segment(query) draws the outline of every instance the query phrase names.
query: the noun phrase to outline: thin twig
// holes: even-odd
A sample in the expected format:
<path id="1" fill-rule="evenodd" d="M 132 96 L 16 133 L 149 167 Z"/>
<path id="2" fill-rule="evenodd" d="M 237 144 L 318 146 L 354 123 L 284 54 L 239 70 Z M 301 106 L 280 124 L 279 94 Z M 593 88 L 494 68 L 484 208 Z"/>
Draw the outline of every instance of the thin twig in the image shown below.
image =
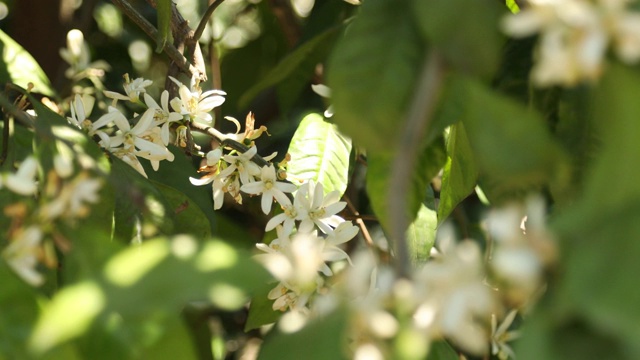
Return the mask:
<path id="1" fill-rule="evenodd" d="M 367 245 L 371 247 L 374 246 L 373 240 L 372 239 L 365 224 L 364 223 L 363 218 L 359 213 L 351 201 L 348 196 L 343 196 L 343 198 L 347 204 L 347 206 L 352 213 L 356 216 L 355 220 L 359 227 Z"/>
<path id="2" fill-rule="evenodd" d="M 213 0 L 209 5 L 207 9 L 203 15 L 193 35 L 193 40 L 197 42 L 201 37 L 205 29 L 207 24 L 209 21 L 215 10 L 224 0 Z"/>
<path id="3" fill-rule="evenodd" d="M 246 145 L 242 144 L 234 139 L 237 135 L 233 134 L 230 135 L 222 133 L 216 129 L 193 121 L 190 125 L 191 129 L 208 135 L 212 137 L 218 141 L 222 146 L 230 148 L 239 152 L 244 153 L 250 149 Z M 251 161 L 261 167 L 268 166 L 271 164 L 259 155 L 257 154 L 251 158 Z"/>
<path id="4" fill-rule="evenodd" d="M 406 124 L 402 130 L 399 138 L 396 156 L 391 172 L 391 184 L 388 196 L 391 230 L 391 236 L 395 243 L 396 256 L 395 263 L 398 276 L 409 277 L 411 266 L 408 246 L 405 236 L 405 232 L 409 225 L 409 219 L 407 215 L 407 194 L 421 144 L 430 126 L 431 118 L 436 105 L 440 89 L 443 83 L 444 73 L 443 63 L 439 55 L 435 50 L 431 50 L 424 64 L 411 105 Z"/>
<path id="5" fill-rule="evenodd" d="M 127 0 L 111 0 L 117 6 L 141 29 L 156 42 L 158 38 L 158 33 L 157 29 L 133 8 Z M 164 51 L 171 60 L 184 72 L 192 76 L 195 75 L 200 77 L 204 74 L 191 64 L 180 52 L 176 47 L 170 44 L 165 44 L 163 52 Z"/>

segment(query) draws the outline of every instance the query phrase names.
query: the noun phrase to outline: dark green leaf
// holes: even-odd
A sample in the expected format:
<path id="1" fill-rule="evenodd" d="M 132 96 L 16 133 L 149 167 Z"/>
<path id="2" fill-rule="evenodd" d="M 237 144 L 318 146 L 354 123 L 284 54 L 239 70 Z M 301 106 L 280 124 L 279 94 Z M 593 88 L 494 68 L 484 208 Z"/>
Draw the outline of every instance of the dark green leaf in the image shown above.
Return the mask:
<path id="1" fill-rule="evenodd" d="M 438 341 L 431 344 L 429 351 L 429 356 L 428 354 L 427 360 L 458 360 L 459 357 L 455 350 L 445 341 Z"/>
<path id="2" fill-rule="evenodd" d="M 209 221 L 205 215 L 195 202 L 183 193 L 171 187 L 158 182 L 152 181 L 153 185 L 157 188 L 166 200 L 169 207 L 175 212 L 174 223 L 174 227 L 173 231 L 176 235 L 181 233 L 194 235 L 198 238 L 206 238 L 211 236 L 211 226 Z"/>
<path id="3" fill-rule="evenodd" d="M 387 147 L 392 149 L 405 116 L 406 108 L 413 93 L 413 88 L 422 66 L 425 47 L 412 20 L 412 10 L 409 1 L 368 0 L 363 3 L 359 14 L 346 30 L 345 35 L 337 44 L 328 64 L 328 84 L 332 89 L 332 100 L 335 110 L 335 121 L 341 131 L 359 145 L 371 151 L 384 151 Z"/>
<path id="4" fill-rule="evenodd" d="M 274 300 L 268 299 L 267 295 L 276 284 L 270 284 L 274 286 L 266 286 L 264 290 L 257 292 L 255 296 L 252 298 L 249 310 L 247 321 L 244 328 L 245 332 L 254 329 L 256 329 L 264 325 L 275 323 L 282 315 L 283 313 L 279 311 L 274 311 L 272 307 Z"/>
<path id="5" fill-rule="evenodd" d="M 493 0 L 432 0 L 428 1 L 414 0 L 415 16 L 425 37 L 442 51 L 446 59 L 457 69 L 469 74 L 480 75 L 486 77 L 490 77 L 497 68 L 502 42 L 502 37 L 498 28 L 499 20 L 504 8 L 497 2 Z"/>
<path id="6" fill-rule="evenodd" d="M 346 359 L 346 340 L 345 333 L 347 325 L 346 321 L 347 315 L 344 311 L 338 310 L 333 313 L 324 317 L 315 320 L 308 324 L 300 331 L 290 334 L 283 333 L 279 331 L 266 338 L 258 357 L 259 360 L 266 359 L 297 360 L 301 359 L 312 360 L 323 360 L 330 359 L 335 360 Z"/>
<path id="7" fill-rule="evenodd" d="M 261 92 L 270 87 L 281 83 L 286 80 L 287 81 L 279 90 L 279 96 L 281 100 L 287 99 L 287 102 L 292 102 L 304 87 L 307 82 L 313 75 L 313 71 L 317 64 L 325 58 L 328 50 L 335 40 L 337 36 L 339 28 L 335 27 L 330 29 L 315 37 L 299 47 L 287 56 L 281 61 L 259 82 L 244 93 L 239 102 L 239 107 L 244 108 Z"/>
<path id="8" fill-rule="evenodd" d="M 295 183 L 312 180 L 323 185 L 325 193 L 336 190 L 343 194 L 347 186 L 348 181 L 349 159 L 351 148 L 351 142 L 339 132 L 336 126 L 324 120 L 322 116 L 317 114 L 309 114 L 302 120 L 291 141 L 288 152 L 291 156 L 291 161 L 289 162 L 287 175 L 289 180 Z"/>
<path id="9" fill-rule="evenodd" d="M 469 81 L 467 85 L 468 99 L 463 120 L 468 138 L 480 169 L 488 180 L 483 188 L 490 200 L 494 201 L 530 189 L 538 187 L 560 177 L 559 169 L 564 160 L 564 154 L 551 137 L 544 122 L 538 114 L 504 96 L 497 93 L 476 82 Z"/>

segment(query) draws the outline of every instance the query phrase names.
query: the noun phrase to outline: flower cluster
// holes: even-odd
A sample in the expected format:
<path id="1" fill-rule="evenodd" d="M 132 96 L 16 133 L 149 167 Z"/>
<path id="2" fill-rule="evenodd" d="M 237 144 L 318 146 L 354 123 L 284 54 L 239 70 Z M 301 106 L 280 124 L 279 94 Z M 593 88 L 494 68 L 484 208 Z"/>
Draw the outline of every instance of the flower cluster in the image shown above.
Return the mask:
<path id="1" fill-rule="evenodd" d="M 224 92 L 216 90 L 202 92 L 198 82 L 193 80 L 190 89 L 174 78 L 170 79 L 179 85 L 179 96 L 170 100 L 168 91 L 163 91 L 158 102 L 147 93 L 146 89 L 153 82 L 142 78 L 131 79 L 125 73 L 124 94 L 105 90 L 105 96 L 112 99 L 112 103 L 107 112 L 94 121 L 87 118 L 91 112 L 95 100 L 92 96 L 76 94 L 70 107 L 71 115 L 68 119 L 69 123 L 93 136 L 99 137 L 99 145 L 131 166 L 146 177 L 146 173 L 138 158 L 149 160 L 154 170 L 158 169 L 161 160 L 174 161 L 174 154 L 167 148 L 171 141 L 171 128 L 194 121 L 209 123 L 213 120 L 209 112 L 224 102 Z M 119 101 L 127 101 L 145 110 L 141 113 L 128 118 L 117 106 Z M 178 145 L 187 146 L 184 142 L 177 141 Z"/>
<path id="2" fill-rule="evenodd" d="M 238 124 L 238 133 L 220 136 L 226 140 L 222 146 L 206 153 L 206 163 L 199 169 L 204 175 L 200 178 L 190 178 L 192 184 L 200 186 L 212 183 L 214 208 L 221 209 L 226 193 L 241 205 L 243 200 L 242 193 L 261 197 L 261 209 L 265 215 L 270 215 L 275 201 L 279 204 L 282 211 L 271 218 L 266 225 L 265 231 L 277 230 L 277 237 L 268 244 L 257 244 L 257 248 L 265 253 L 256 256 L 279 282 L 268 295 L 274 302 L 273 309 L 283 311 L 293 309 L 305 312 L 311 297 L 322 288 L 325 277 L 334 275 L 328 263 L 345 260 L 350 261 L 349 256 L 339 246 L 356 236 L 358 228 L 337 215 L 347 204 L 339 201 L 340 195 L 337 190 L 325 194 L 322 183 L 306 182 L 299 187 L 285 180 L 284 161 L 277 166 L 269 162 L 276 154 L 260 158 L 254 140 L 267 132 L 266 127 L 254 128 L 255 120 L 251 113 L 246 117 L 245 132 L 241 134 L 239 124 L 235 119 L 228 119 Z"/>
<path id="3" fill-rule="evenodd" d="M 616 54 L 624 63 L 636 63 L 640 58 L 640 13 L 628 10 L 630 1 L 626 0 L 530 0 L 527 7 L 517 14 L 510 15 L 503 21 L 503 28 L 506 33 L 515 37 L 524 37 L 539 33 L 538 58 L 532 72 L 532 79 L 541 86 L 556 85 L 566 85 L 571 86 L 583 81 L 590 81 L 598 78 L 602 70 L 603 60 L 609 44 L 613 45 Z"/>
<path id="4" fill-rule="evenodd" d="M 72 150 L 64 142 L 56 142 L 56 152 L 53 157 L 53 168 L 46 174 L 46 178 L 37 180 L 39 163 L 35 157 L 31 156 L 23 160 L 15 173 L 0 174 L 0 188 L 5 188 L 18 195 L 28 197 L 38 202 L 21 201 L 5 207 L 4 212 L 11 220 L 11 225 L 7 231 L 8 245 L 1 254 L 12 269 L 29 284 L 37 286 L 44 282 L 44 277 L 37 269 L 39 263 L 54 267 L 56 262 L 55 255 L 50 251 L 46 251 L 47 245 L 44 240 L 51 239 L 63 251 L 68 250 L 69 246 L 63 234 L 60 233 L 55 224 L 60 220 L 72 225 L 89 214 L 89 204 L 95 204 L 100 199 L 98 194 L 103 181 L 91 175 L 92 162 L 86 161 L 78 166 L 74 166 Z"/>
<path id="5" fill-rule="evenodd" d="M 381 264 L 370 251 L 359 251 L 353 257 L 353 264 L 343 278 L 334 285 L 333 291 L 323 293 L 310 309 L 311 316 L 321 316 L 332 310 L 345 298 L 351 325 L 350 344 L 354 359 L 382 359 L 394 357 L 425 358 L 431 343 L 444 338 L 466 353 L 478 356 L 490 353 L 501 359 L 514 358 L 509 342 L 517 338 L 518 334 L 513 325 L 517 316 L 525 316 L 528 309 L 544 289 L 543 272 L 551 266 L 555 258 L 555 246 L 544 226 L 543 203 L 535 199 L 527 202 L 526 206 L 512 206 L 492 212 L 487 219 L 487 232 L 494 244 L 484 254 L 477 242 L 470 240 L 457 241 L 450 228 L 445 226 L 439 231 L 438 249 L 425 264 L 416 268 L 408 278 L 397 278 L 391 268 Z M 316 264 L 321 262 L 322 256 L 316 249 L 315 256 L 309 258 Z M 395 348 L 407 340 L 411 340 L 411 347 Z M 296 297 L 291 296 L 279 301 L 282 305 Z M 279 237 L 274 247 L 280 247 L 285 242 Z M 306 294 L 300 293 L 297 299 L 307 300 Z"/>

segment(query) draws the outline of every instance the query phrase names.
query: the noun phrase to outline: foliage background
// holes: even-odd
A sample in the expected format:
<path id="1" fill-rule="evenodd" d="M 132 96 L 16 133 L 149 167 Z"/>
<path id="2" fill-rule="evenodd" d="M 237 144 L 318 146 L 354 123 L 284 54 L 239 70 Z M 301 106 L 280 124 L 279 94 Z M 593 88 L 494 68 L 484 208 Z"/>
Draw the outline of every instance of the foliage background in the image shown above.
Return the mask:
<path id="1" fill-rule="evenodd" d="M 407 177 L 408 205 L 405 209 L 414 220 L 410 257 L 417 264 L 426 258 L 435 238 L 435 226 L 451 218 L 461 235 L 485 243 L 478 224 L 487 205 L 474 193 L 478 184 L 493 206 L 524 197 L 532 192 L 543 193 L 549 204 L 549 220 L 558 238 L 561 258 L 549 274 L 548 292 L 527 322 L 525 335 L 516 348 L 523 359 L 565 359 L 640 358 L 638 267 L 638 200 L 640 113 L 636 99 L 640 85 L 637 67 L 621 65 L 611 58 L 600 82 L 567 88 L 534 89 L 528 80 L 535 39 L 506 39 L 495 26 L 508 9 L 501 2 L 368 0 L 359 10 L 341 1 L 316 1 L 307 18 L 297 15 L 289 3 L 277 0 L 254 2 L 228 0 L 215 14 L 217 46 L 203 46 L 207 55 L 218 53 L 220 85 L 229 95 L 220 113 L 242 119 L 250 109 L 272 134 L 262 146 L 266 154 L 275 149 L 284 154 L 297 127 L 309 112 L 323 113 L 325 102 L 310 90 L 310 83 L 328 83 L 332 88 L 336 125 L 358 145 L 367 148 L 366 182 L 361 162 L 352 160 L 347 195 L 361 214 L 376 214 L 376 219 L 364 218 L 382 252 L 385 248 L 384 232 L 393 232 L 387 213 L 395 211 L 386 198 L 395 157 L 405 149 L 400 141 L 410 107 L 430 102 L 415 97 L 431 61 L 444 61 L 446 68 L 428 128 L 410 150 L 416 154 L 416 170 Z M 43 300 L 58 291 L 55 285 L 38 295 L 11 275 L 3 263 L 0 270 L 3 282 L 0 300 L 3 310 L 0 316 L 0 346 L 6 358 L 31 356 L 24 346 L 35 325 L 32 347 L 48 349 L 51 341 L 57 346 L 45 356 L 53 358 L 163 358 L 223 358 L 258 334 L 241 331 L 248 314 L 236 304 L 226 304 L 180 309 L 180 303 L 207 295 L 217 278 L 223 284 L 244 284 L 246 292 L 258 292 L 264 279 L 243 250 L 264 239 L 264 218 L 257 222 L 259 204 L 243 209 L 229 207 L 214 215 L 207 191 L 190 187 L 186 179 L 195 175 L 195 160 L 183 157 L 169 171 L 180 171 L 182 177 L 160 172 L 151 177 L 160 184 L 152 189 L 122 168 L 117 176 L 126 176 L 117 191 L 133 183 L 151 198 L 159 190 L 161 201 L 180 204 L 184 195 L 156 189 L 171 185 L 199 204 L 198 213 L 168 221 L 144 214 L 164 234 L 179 232 L 212 235 L 235 244 L 226 251 L 240 260 L 225 269 L 200 269 L 196 258 L 213 256 L 207 249 L 227 246 L 215 240 L 199 243 L 192 261 L 181 261 L 162 240 L 144 244 L 155 267 L 141 280 L 117 273 L 104 276 L 103 267 L 134 268 L 121 244 L 109 244 L 98 231 L 76 234 L 84 255 L 69 259 L 68 274 L 52 274 L 51 284 L 68 284 L 46 307 Z M 63 76 L 64 66 L 57 54 L 70 27 L 83 29 L 95 59 L 105 59 L 112 67 L 105 79 L 106 88 L 119 89 L 125 71 L 150 79 L 162 86 L 168 65 L 164 55 L 153 52 L 155 45 L 107 1 L 7 1 L 8 16 L 0 22 L 2 29 L 35 57 L 58 92 L 52 96 L 59 101 L 71 93 Z M 344 327 L 337 314 L 291 338 L 281 337 L 264 347 L 264 357 L 294 358 L 305 349 L 287 350 L 301 339 L 314 337 L 318 358 L 336 358 L 328 352 L 340 348 Z M 195 24 L 206 3 L 187 0 L 178 2 Z M 98 305 L 67 320 L 79 298 Z M 132 2 L 152 21 L 155 11 L 143 1 Z M 136 282 L 135 291 L 124 291 L 119 282 Z M 357 11 L 359 16 L 346 27 L 342 23 Z M 184 277 L 193 279 L 180 286 L 165 287 L 167 283 L 179 284 Z M 47 313 L 36 320 L 37 309 L 47 307 Z M 353 150 L 353 160 L 362 160 L 362 154 Z M 217 73 L 217 64 L 211 63 L 209 74 Z M 442 168 L 441 181 L 431 182 Z M 149 57 L 136 57 L 139 48 Z M 194 226 L 193 218 L 207 219 Z M 119 228 L 126 234 L 131 224 Z M 15 73 L 5 67 L 4 76 Z M 218 118 L 219 126 L 230 126 Z M 149 210 L 140 204 L 136 211 Z"/>

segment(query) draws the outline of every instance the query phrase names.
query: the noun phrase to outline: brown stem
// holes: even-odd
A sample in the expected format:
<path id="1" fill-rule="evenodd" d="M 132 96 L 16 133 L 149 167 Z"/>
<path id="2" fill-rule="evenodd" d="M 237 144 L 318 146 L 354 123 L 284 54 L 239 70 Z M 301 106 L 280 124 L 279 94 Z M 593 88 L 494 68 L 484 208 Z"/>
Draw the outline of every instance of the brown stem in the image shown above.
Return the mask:
<path id="1" fill-rule="evenodd" d="M 347 204 L 347 206 L 351 212 L 355 215 L 355 220 L 359 227 L 367 245 L 371 247 L 374 246 L 373 241 L 363 220 L 363 216 L 361 216 L 351 201 L 348 196 L 343 196 L 343 198 Z"/>
<path id="2" fill-rule="evenodd" d="M 126 0 L 113 0 L 111 1 L 151 38 L 156 42 L 158 38 L 157 33 L 158 33 L 157 29 L 148 21 L 138 13 L 136 9 L 132 7 L 130 3 Z M 163 50 L 178 68 L 185 73 L 197 76 L 202 77 L 204 73 L 190 63 L 180 52 L 176 47 L 170 44 L 166 44 Z"/>

